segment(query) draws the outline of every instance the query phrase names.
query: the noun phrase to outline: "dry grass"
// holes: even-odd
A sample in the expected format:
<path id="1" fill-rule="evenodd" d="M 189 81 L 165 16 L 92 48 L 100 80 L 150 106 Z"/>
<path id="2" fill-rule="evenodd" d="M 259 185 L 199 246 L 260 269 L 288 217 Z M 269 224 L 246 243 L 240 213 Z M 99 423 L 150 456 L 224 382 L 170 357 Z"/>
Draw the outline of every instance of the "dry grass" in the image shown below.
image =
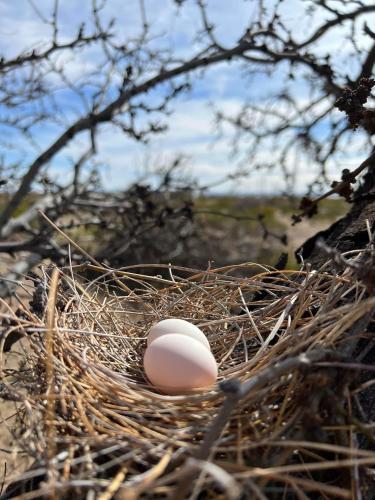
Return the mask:
<path id="1" fill-rule="evenodd" d="M 7 334 L 16 329 L 29 335 L 31 350 L 21 371 L 10 373 L 2 363 L 3 395 L 22 403 L 23 408 L 18 443 L 35 461 L 35 466 L 20 477 L 24 500 L 48 495 L 52 498 L 123 498 L 238 498 L 247 491 L 248 498 L 308 498 L 311 493 L 320 498 L 357 498 L 375 464 L 375 453 L 358 448 L 357 441 L 362 436 L 374 445 L 373 427 L 358 417 L 354 400 L 362 391 L 356 379 L 361 364 L 352 362 L 375 308 L 375 301 L 348 268 L 335 275 L 324 270 L 278 271 L 251 263 L 207 271 L 169 267 L 170 279 L 157 277 L 160 266 L 149 266 L 150 275 L 139 275 L 136 268 L 113 270 L 96 265 L 42 270 L 42 280 L 50 296 L 39 316 L 25 303 L 21 314 L 9 309 L 2 315 L 9 325 Z M 148 328 L 156 321 L 169 317 L 183 318 L 197 324 L 206 334 L 219 367 L 219 383 L 210 389 L 179 396 L 169 396 L 158 393 L 147 383 L 142 366 Z M 96 279 L 87 280 L 87 271 L 98 274 Z M 346 256 L 358 262 L 362 253 Z"/>

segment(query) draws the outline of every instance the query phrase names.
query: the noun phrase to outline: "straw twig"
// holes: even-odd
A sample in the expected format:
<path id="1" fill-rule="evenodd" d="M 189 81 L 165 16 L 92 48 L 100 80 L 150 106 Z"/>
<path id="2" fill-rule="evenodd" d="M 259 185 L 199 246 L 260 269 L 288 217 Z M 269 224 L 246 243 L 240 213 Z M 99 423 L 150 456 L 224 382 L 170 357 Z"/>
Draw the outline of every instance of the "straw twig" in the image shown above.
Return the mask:
<path id="1" fill-rule="evenodd" d="M 47 402 L 45 423 L 46 423 L 47 452 L 48 468 L 48 479 L 52 484 L 56 479 L 56 472 L 53 461 L 56 454 L 55 429 L 54 425 L 55 419 L 55 400 L 53 396 L 55 389 L 54 356 L 55 313 L 56 300 L 59 277 L 59 270 L 55 268 L 52 274 L 47 306 L 47 320 L 46 343 L 46 380 L 47 384 L 46 393 Z M 51 500 L 53 500 L 57 497 L 53 488 L 50 495 Z"/>

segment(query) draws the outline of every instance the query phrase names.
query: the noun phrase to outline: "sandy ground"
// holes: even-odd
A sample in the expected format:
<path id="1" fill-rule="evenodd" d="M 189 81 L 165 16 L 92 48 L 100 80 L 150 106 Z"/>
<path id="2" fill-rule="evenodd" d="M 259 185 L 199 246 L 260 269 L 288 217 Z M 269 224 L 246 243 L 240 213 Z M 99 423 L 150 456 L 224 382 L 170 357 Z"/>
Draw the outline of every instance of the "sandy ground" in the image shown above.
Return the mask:
<path id="1" fill-rule="evenodd" d="M 19 446 L 15 432 L 19 427 L 17 424 L 17 415 L 20 405 L 12 401 L 0 399 L 0 492 L 3 487 L 3 489 L 22 472 L 28 468 L 31 463 L 30 459 L 25 456 Z M 14 370 L 18 369 L 20 363 L 24 358 L 27 347 L 27 340 L 22 340 L 15 344 L 10 352 L 3 353 L 0 358 L 0 369 L 3 371 L 0 375 L 0 392 L 2 389 L 4 382 L 11 383 L 11 376 L 8 375 L 10 370 Z M 0 273 L 5 273 L 17 260 L 7 255 L 1 255 L 0 266 Z M 29 298 L 25 292 L 21 287 L 17 292 L 21 300 L 27 305 Z M 13 308 L 17 307 L 17 299 L 13 297 L 12 299 L 7 301 Z M 5 311 L 6 307 L 3 302 L 0 306 L 1 311 Z"/>
<path id="2" fill-rule="evenodd" d="M 4 487 L 23 471 L 27 469 L 31 464 L 31 460 L 24 455 L 17 442 L 17 438 L 15 433 L 17 429 L 17 414 L 21 405 L 12 401 L 0 400 L 0 487 Z M 24 356 L 27 349 L 26 341 L 21 341 L 13 346 L 12 351 L 3 355 L 3 373 L 8 374 L 10 370 L 17 369 Z M 10 375 L 1 380 L 6 380 L 6 383 L 12 383 Z"/>
<path id="3" fill-rule="evenodd" d="M 280 212 L 279 211 L 276 215 L 276 220 L 285 226 L 288 239 L 288 250 L 291 254 L 305 242 L 305 241 L 319 232 L 325 230 L 334 222 L 334 220 L 314 219 L 304 219 L 299 223 L 293 226 L 290 223 L 290 217 Z"/>

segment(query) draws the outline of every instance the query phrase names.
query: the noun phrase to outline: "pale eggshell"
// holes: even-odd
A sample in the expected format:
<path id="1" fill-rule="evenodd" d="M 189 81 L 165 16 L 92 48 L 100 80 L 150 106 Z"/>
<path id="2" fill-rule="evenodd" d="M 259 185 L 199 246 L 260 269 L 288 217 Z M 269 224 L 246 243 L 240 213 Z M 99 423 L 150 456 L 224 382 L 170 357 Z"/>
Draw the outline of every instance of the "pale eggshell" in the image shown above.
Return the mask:
<path id="1" fill-rule="evenodd" d="M 185 335 L 177 334 L 170 334 L 161 336 L 155 340 L 147 347 L 144 358 L 144 369 L 149 380 L 155 387 L 168 394 L 178 394 L 190 392 L 194 389 L 209 387 L 216 382 L 218 372 L 217 365 L 214 357 L 210 351 L 199 341 Z"/>
<path id="2" fill-rule="evenodd" d="M 170 318 L 161 321 L 152 326 L 149 332 L 147 340 L 147 344 L 149 345 L 158 338 L 163 335 L 170 334 L 179 334 L 188 336 L 202 343 L 206 348 L 210 350 L 210 345 L 206 337 L 202 331 L 196 326 L 189 322 L 181 319 Z"/>

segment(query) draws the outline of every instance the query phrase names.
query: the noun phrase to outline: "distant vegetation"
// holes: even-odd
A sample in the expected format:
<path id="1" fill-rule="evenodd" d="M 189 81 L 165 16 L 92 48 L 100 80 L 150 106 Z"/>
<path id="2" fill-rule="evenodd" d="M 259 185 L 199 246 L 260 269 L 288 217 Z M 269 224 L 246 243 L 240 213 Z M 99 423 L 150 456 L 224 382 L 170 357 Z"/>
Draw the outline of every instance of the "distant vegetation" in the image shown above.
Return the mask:
<path id="1" fill-rule="evenodd" d="M 307 219 L 295 226 L 291 226 L 291 217 L 298 205 L 298 199 L 290 199 L 283 197 L 241 196 L 201 196 L 194 200 L 193 220 L 186 220 L 183 215 L 176 223 L 180 226 L 186 223 L 188 227 L 184 251 L 175 255 L 175 262 L 181 265 L 206 267 L 209 261 L 216 266 L 248 261 L 255 261 L 273 266 L 283 252 L 288 253 L 288 267 L 298 267 L 293 253 L 297 247 L 316 232 L 326 228 L 348 210 L 348 205 L 343 199 L 325 199 L 320 204 L 318 214 L 311 219 Z M 99 225 L 80 225 L 69 228 L 69 222 L 73 216 L 63 217 L 60 223 L 66 232 L 84 248 L 94 255 L 108 256 L 108 248 L 114 247 L 112 228 L 104 228 Z M 157 261 L 167 263 L 170 255 L 152 255 L 151 241 L 156 233 L 159 240 L 166 240 L 166 231 L 170 239 L 171 232 L 167 222 L 166 226 L 155 227 L 143 236 L 143 241 L 138 241 L 136 247 L 130 245 L 129 249 L 116 260 L 115 265 L 124 265 L 133 263 Z M 17 210 L 17 215 L 23 213 L 39 196 L 32 192 Z M 117 218 L 117 231 L 125 233 L 124 219 Z M 169 244 L 169 251 L 173 251 L 177 243 L 171 238 Z M 61 237 L 56 237 L 60 244 L 65 243 Z M 0 198 L 0 207 L 7 201 Z M 116 220 L 115 215 L 110 218 Z"/>
<path id="2" fill-rule="evenodd" d="M 298 267 L 293 253 L 298 246 L 315 233 L 326 228 L 348 211 L 349 205 L 342 199 L 325 199 L 320 204 L 318 214 L 311 219 L 307 219 L 295 226 L 291 226 L 291 217 L 299 203 L 298 199 L 289 199 L 282 197 L 266 197 L 248 196 L 244 197 L 224 196 L 210 196 L 197 199 L 197 213 L 203 212 L 198 216 L 204 226 L 216 235 L 215 241 L 212 246 L 212 255 L 216 257 L 219 264 L 230 262 L 253 260 L 265 264 L 274 265 L 282 252 L 288 253 L 288 267 Z M 265 226 L 265 234 L 258 219 L 259 213 L 265 217 L 261 220 Z M 286 244 L 279 240 L 283 235 L 287 236 Z M 219 215 L 227 213 L 228 217 Z"/>

